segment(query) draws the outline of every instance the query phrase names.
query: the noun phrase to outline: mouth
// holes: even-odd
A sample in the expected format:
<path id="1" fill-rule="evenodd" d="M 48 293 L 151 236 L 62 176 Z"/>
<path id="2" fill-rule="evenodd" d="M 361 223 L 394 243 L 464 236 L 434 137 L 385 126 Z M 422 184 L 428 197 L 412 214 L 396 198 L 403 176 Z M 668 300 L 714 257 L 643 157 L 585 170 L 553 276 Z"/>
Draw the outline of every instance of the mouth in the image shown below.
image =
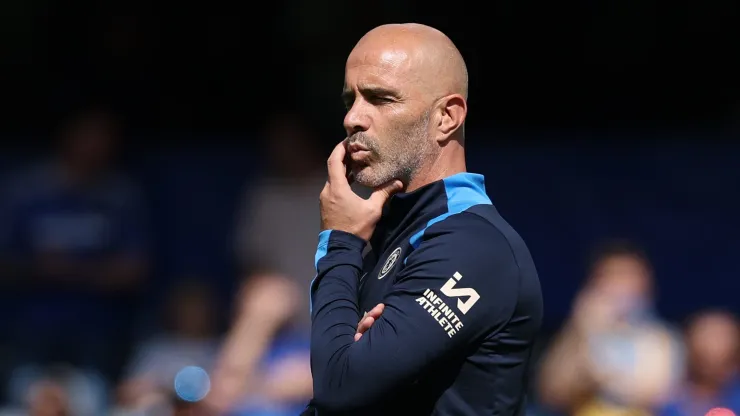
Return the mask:
<path id="1" fill-rule="evenodd" d="M 367 150 L 358 150 L 356 151 L 352 151 L 350 154 L 350 158 L 351 158 L 353 162 L 363 163 L 369 160 L 371 156 L 371 151 Z"/>
<path id="2" fill-rule="evenodd" d="M 350 143 L 348 146 L 348 151 L 351 153 L 365 152 L 369 152 L 369 149 L 361 144 L 357 142 L 353 142 L 355 143 Z"/>

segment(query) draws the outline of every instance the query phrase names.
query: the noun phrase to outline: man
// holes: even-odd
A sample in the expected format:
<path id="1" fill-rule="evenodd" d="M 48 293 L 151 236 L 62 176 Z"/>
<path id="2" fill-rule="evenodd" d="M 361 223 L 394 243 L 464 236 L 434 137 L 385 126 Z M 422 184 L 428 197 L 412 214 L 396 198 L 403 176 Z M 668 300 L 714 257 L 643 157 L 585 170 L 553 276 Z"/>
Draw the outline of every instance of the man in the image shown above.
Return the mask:
<path id="1" fill-rule="evenodd" d="M 678 337 L 658 315 L 655 308 L 653 267 L 643 250 L 630 242 L 616 240 L 606 242 L 597 246 L 591 261 L 585 284 L 576 297 L 571 315 L 544 355 L 539 366 L 538 401 L 551 410 L 574 416 L 652 415 L 652 410 L 663 401 L 668 393 L 674 390 L 682 376 L 684 356 Z"/>
<path id="2" fill-rule="evenodd" d="M 126 355 L 137 306 L 147 282 L 151 244 L 146 202 L 142 188 L 116 166 L 123 137 L 121 121 L 115 113 L 104 107 L 84 107 L 71 113 L 60 126 L 56 152 L 13 174 L 0 192 L 0 277 L 3 308 L 12 319 L 5 320 L 13 346 L 10 373 L 6 379 L 9 386 L 24 385 L 28 381 L 21 375 L 61 363 L 74 367 L 74 377 L 86 391 L 70 395 L 70 413 L 77 415 L 100 414 L 104 400 L 102 378 L 115 379 Z M 11 401 L 23 401 L 23 395 L 11 393 Z"/>
<path id="3" fill-rule="evenodd" d="M 315 396 L 304 414 L 441 415 L 520 415 L 524 412 L 530 355 L 541 322 L 542 301 L 538 275 L 523 239 L 502 219 L 486 195 L 483 176 L 466 173 L 463 126 L 466 117 L 467 71 L 459 51 L 443 33 L 424 25 L 383 25 L 363 36 L 347 60 L 343 95 L 348 109 L 344 124 L 349 138 L 336 146 L 328 161 L 329 178 L 320 198 L 322 224 L 315 266 L 318 271 L 311 290 L 312 319 L 311 360 Z M 346 167 L 351 178 L 375 191 L 366 200 L 351 192 Z M 359 327 L 363 311 L 370 311 Z M 370 252 L 362 256 L 369 242 Z"/>
<path id="4" fill-rule="evenodd" d="M 724 414 L 719 411 L 712 413 L 713 408 L 722 407 L 740 413 L 740 326 L 737 317 L 727 311 L 719 310 L 704 310 L 690 320 L 685 336 L 688 353 L 688 372 L 680 387 L 671 392 L 672 396 L 666 405 L 655 414 L 659 416 L 683 416 L 709 414 Z"/>

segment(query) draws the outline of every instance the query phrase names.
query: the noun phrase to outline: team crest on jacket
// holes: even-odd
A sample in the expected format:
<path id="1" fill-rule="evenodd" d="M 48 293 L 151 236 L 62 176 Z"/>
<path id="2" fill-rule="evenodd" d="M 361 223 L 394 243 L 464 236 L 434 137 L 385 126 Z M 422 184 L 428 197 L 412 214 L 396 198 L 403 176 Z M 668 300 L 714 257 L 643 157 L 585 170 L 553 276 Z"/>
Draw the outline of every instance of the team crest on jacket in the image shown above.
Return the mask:
<path id="1" fill-rule="evenodd" d="M 387 259 L 380 272 L 377 279 L 381 279 L 387 275 L 400 257 L 401 253 L 401 248 L 397 247 L 391 254 Z"/>

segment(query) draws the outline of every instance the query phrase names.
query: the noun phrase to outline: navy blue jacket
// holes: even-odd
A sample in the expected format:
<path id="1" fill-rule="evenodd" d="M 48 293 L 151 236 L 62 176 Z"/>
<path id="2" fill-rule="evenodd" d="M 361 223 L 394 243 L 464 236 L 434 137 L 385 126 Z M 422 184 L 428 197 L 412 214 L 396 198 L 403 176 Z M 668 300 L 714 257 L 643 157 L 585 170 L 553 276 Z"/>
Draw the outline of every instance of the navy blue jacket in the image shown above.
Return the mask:
<path id="1" fill-rule="evenodd" d="M 500 215 L 486 195 L 483 176 L 462 172 L 412 192 L 394 195 L 388 203 L 369 245 L 361 239 L 346 232 L 327 230 L 320 233 L 316 261 L 317 274 L 311 286 L 312 325 L 311 351 L 314 397 L 304 414 L 405 415 L 524 415 L 530 357 L 543 314 L 541 290 L 535 265 L 523 240 Z M 362 315 L 381 302 L 386 305 L 383 314 L 357 343 L 353 338 Z"/>

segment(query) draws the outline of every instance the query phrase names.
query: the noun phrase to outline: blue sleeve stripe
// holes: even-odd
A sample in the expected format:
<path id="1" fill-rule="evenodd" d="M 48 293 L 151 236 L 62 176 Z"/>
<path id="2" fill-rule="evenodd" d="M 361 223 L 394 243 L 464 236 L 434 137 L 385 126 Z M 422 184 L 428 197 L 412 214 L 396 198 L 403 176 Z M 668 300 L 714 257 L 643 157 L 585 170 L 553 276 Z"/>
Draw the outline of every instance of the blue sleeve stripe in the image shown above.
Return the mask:
<path id="1" fill-rule="evenodd" d="M 328 246 L 331 233 L 331 230 L 324 230 L 319 235 L 318 247 L 315 256 L 315 268 L 318 274 L 318 263 L 327 253 Z"/>
<path id="2" fill-rule="evenodd" d="M 491 205 L 492 203 L 486 193 L 483 176 L 478 174 L 468 173 L 460 173 L 443 179 L 445 190 L 447 197 L 447 212 L 429 221 L 425 227 L 410 238 L 410 244 L 414 249 L 418 248 L 422 238 L 427 228 L 451 216 L 462 212 L 476 205 L 486 204 Z"/>
<path id="3" fill-rule="evenodd" d="M 319 235 L 319 240 L 317 250 L 315 256 L 315 269 L 318 275 L 318 263 L 327 253 L 331 230 L 324 230 Z M 309 293 L 309 312 L 312 313 L 312 296 L 314 283 L 316 279 L 317 275 L 315 275 L 310 284 Z"/>

